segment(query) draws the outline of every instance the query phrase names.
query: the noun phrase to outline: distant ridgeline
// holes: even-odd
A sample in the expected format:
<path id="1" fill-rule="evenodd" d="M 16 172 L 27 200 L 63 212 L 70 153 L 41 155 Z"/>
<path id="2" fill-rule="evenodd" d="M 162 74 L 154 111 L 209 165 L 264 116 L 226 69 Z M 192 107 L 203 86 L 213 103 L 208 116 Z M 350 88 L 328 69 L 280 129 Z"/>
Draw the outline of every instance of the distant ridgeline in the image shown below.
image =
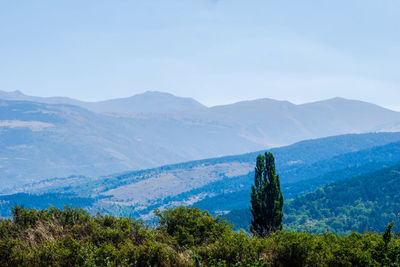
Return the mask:
<path id="1" fill-rule="evenodd" d="M 3 191 L 0 197 L 0 208 L 1 216 L 9 216 L 11 207 L 15 204 L 22 204 L 26 207 L 46 208 L 52 205 L 59 207 L 70 204 L 84 208 L 93 213 L 100 211 L 108 214 L 153 220 L 154 216 L 152 212 L 155 208 L 167 208 L 181 205 L 198 207 L 207 210 L 216 215 L 230 213 L 227 217 L 239 228 L 247 228 L 246 210 L 249 206 L 251 185 L 254 181 L 254 169 L 256 156 L 263 151 L 240 155 L 209 159 L 164 166 L 157 168 L 114 175 L 93 179 L 82 177 L 61 178 L 14 188 L 8 191 Z M 386 167 L 392 166 L 400 162 L 400 133 L 374 133 L 337 136 L 300 142 L 293 145 L 270 150 L 276 158 L 277 172 L 280 176 L 282 189 L 286 202 L 284 219 L 287 227 L 312 231 L 325 231 L 329 229 L 343 234 L 351 229 L 363 232 L 367 224 L 370 230 L 381 230 L 393 217 L 393 210 L 387 210 L 385 205 L 382 215 L 374 214 L 376 222 L 361 220 L 355 212 L 363 209 L 360 205 L 366 205 L 365 209 L 370 209 L 371 200 L 365 201 L 361 198 L 354 209 L 336 209 L 334 215 L 322 209 L 330 209 L 330 205 L 323 207 L 315 204 L 316 213 L 311 212 L 307 213 L 307 207 L 301 208 L 298 212 L 304 209 L 304 214 L 295 213 L 290 207 L 302 199 L 304 195 L 332 183 L 353 177 L 375 172 Z M 348 218 L 347 210 L 351 210 L 359 224 Z M 345 218 L 341 227 L 334 218 Z M 244 208 L 244 212 L 236 211 Z M 27 194 L 15 194 L 23 192 Z"/>

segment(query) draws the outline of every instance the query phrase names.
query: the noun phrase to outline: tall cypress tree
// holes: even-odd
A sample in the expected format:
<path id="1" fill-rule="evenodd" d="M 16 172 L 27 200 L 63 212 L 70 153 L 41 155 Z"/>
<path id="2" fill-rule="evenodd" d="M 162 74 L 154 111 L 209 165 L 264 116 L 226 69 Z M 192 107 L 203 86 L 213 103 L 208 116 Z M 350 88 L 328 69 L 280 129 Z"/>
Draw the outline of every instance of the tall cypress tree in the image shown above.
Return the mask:
<path id="1" fill-rule="evenodd" d="M 251 212 L 253 216 L 251 224 L 251 232 L 255 235 L 262 237 L 270 235 L 271 233 L 282 229 L 283 209 L 284 199 L 280 187 L 279 175 L 276 174 L 274 157 L 272 153 L 266 152 L 264 156 L 260 154 L 257 158 L 255 170 L 255 180 L 251 192 Z"/>

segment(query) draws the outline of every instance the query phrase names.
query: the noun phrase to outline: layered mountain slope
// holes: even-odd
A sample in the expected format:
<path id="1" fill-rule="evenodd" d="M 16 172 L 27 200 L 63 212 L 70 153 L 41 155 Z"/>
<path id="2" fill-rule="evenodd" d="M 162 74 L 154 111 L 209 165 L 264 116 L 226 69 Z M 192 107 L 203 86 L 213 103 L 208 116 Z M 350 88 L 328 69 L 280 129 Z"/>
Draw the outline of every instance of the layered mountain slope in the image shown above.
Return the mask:
<path id="1" fill-rule="evenodd" d="M 0 140 L 5 148 L 0 153 L 0 173 L 4 177 L 0 183 L 14 185 L 24 182 L 76 174 L 93 176 L 129 170 L 142 169 L 180 162 L 249 152 L 292 143 L 302 140 L 352 132 L 366 132 L 372 130 L 392 130 L 400 121 L 400 113 L 392 111 L 367 103 L 341 99 L 337 99 L 302 105 L 294 105 L 289 102 L 264 99 L 208 108 L 191 99 L 180 98 L 164 93 L 150 92 L 130 98 L 93 103 L 86 103 L 64 98 L 38 98 L 26 96 L 19 92 L 9 93 L 2 92 L 0 97 L 29 99 L 51 103 L 66 102 L 74 105 L 53 104 L 25 101 L 1 100 Z M 99 112 L 93 112 L 76 105 L 94 109 Z"/>
<path id="2" fill-rule="evenodd" d="M 195 205 L 209 210 L 214 213 L 247 207 L 249 202 L 249 190 L 253 181 L 253 173 L 255 158 L 261 151 L 248 154 L 189 162 L 152 169 L 107 176 L 102 178 L 88 180 L 83 177 L 72 177 L 61 179 L 52 179 L 2 192 L 7 194 L 22 192 L 28 192 L 36 194 L 51 193 L 72 194 L 80 197 L 96 199 L 90 209 L 103 211 L 116 214 L 147 218 L 151 215 L 151 211 L 157 207 L 169 207 L 179 205 Z M 301 142 L 294 145 L 270 150 L 276 156 L 277 168 L 281 177 L 282 185 L 285 194 L 289 193 L 293 196 L 307 192 L 331 182 L 362 173 L 375 170 L 400 160 L 400 133 L 380 133 L 375 134 L 347 135 Z"/>
<path id="3" fill-rule="evenodd" d="M 248 206 L 251 185 L 253 181 L 254 156 L 250 162 L 243 161 L 239 162 L 203 162 L 192 165 L 180 165 L 148 171 L 143 174 L 134 173 L 103 180 L 93 187 L 93 182 L 86 187 L 79 186 L 80 193 L 87 191 L 97 191 L 105 198 L 99 201 L 100 206 L 116 205 L 133 208 L 136 215 L 145 216 L 156 207 L 164 208 L 179 205 L 194 205 L 209 210 L 214 213 L 226 212 L 236 208 L 243 208 Z M 400 161 L 400 143 L 394 143 L 383 146 L 344 154 L 309 164 L 301 164 L 296 166 L 292 161 L 278 162 L 283 190 L 285 194 L 289 192 L 294 196 L 314 189 L 316 184 L 317 188 L 331 182 L 378 169 Z M 312 179 L 308 189 L 301 183 Z M 281 155 L 278 149 L 274 151 L 278 159 Z M 307 154 L 300 155 L 296 156 L 302 161 Z M 294 174 L 296 179 L 291 178 Z"/>
<path id="4" fill-rule="evenodd" d="M 378 147 L 371 148 L 350 153 L 343 154 L 309 164 L 299 164 L 283 165 L 277 164 L 277 169 L 280 176 L 282 190 L 286 200 L 290 199 L 302 194 L 307 193 L 332 182 L 378 170 L 384 167 L 392 165 L 400 161 L 400 142 L 397 142 Z M 186 196 L 202 193 L 202 194 L 209 193 L 204 199 L 197 202 L 194 205 L 203 209 L 206 209 L 214 213 L 222 212 L 224 213 L 236 209 L 248 208 L 250 201 L 250 192 L 251 186 L 254 182 L 254 171 L 247 175 L 238 177 L 219 183 L 215 183 L 191 192 L 186 193 Z"/>
<path id="5" fill-rule="evenodd" d="M 255 150 L 260 147 L 233 133 L 231 128 L 218 125 L 207 124 L 193 125 L 184 120 L 175 120 L 159 116 L 152 119 L 139 117 L 129 118 L 97 114 L 76 106 L 68 105 L 52 105 L 33 102 L 0 100 L 0 143 L 2 148 L 0 152 L 0 183 L 1 187 L 36 181 L 43 179 L 78 174 L 96 176 L 128 170 L 145 168 L 193 159 L 233 153 L 249 150 Z M 232 142 L 238 146 L 231 147 Z"/>
<path id="6" fill-rule="evenodd" d="M 50 105 L 30 102 L 12 101 L 1 100 L 0 105 L 0 143 L 2 148 L 0 152 L 0 183 L 2 187 L 59 176 L 68 176 L 72 174 L 101 175 L 111 170 L 115 171 L 127 169 L 138 168 L 144 165 L 151 166 L 161 162 L 151 162 L 151 154 L 159 153 L 160 158 L 183 159 L 175 154 L 145 141 L 140 141 L 117 120 L 106 116 L 101 116 L 75 106 L 59 105 Z"/>
<path id="7" fill-rule="evenodd" d="M 202 116 L 226 122 L 236 123 L 240 125 L 241 133 L 245 137 L 258 143 L 264 143 L 272 145 L 280 145 L 292 143 L 313 138 L 351 133 L 358 133 L 376 131 L 393 130 L 392 124 L 400 122 L 399 113 L 369 103 L 358 101 L 339 98 L 301 105 L 296 105 L 286 101 L 278 101 L 270 99 L 262 99 L 251 101 L 246 101 L 224 106 L 218 106 L 210 108 L 207 113 L 203 112 Z"/>
<path id="8" fill-rule="evenodd" d="M 83 106 L 85 102 L 66 97 L 41 97 L 31 96 L 27 95 L 20 91 L 14 91 L 10 92 L 6 91 L 1 91 L 0 89 L 0 99 L 4 100 L 25 101 L 42 103 L 47 104 L 57 104 L 68 105 Z"/>

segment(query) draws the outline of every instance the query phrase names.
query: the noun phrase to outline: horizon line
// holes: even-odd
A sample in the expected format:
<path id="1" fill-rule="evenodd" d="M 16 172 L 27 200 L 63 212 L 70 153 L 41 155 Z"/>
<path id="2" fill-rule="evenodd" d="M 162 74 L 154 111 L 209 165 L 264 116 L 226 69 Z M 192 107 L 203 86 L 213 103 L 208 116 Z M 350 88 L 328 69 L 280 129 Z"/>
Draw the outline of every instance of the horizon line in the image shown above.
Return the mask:
<path id="1" fill-rule="evenodd" d="M 28 97 L 32 97 L 48 99 L 55 98 L 65 98 L 70 100 L 77 101 L 85 103 L 96 103 L 115 100 L 121 99 L 125 99 L 130 98 L 148 93 L 156 93 L 165 94 L 180 98 L 191 99 L 197 102 L 207 108 L 211 108 L 216 107 L 232 105 L 245 102 L 252 102 L 262 100 L 270 100 L 280 102 L 286 102 L 297 106 L 333 100 L 338 99 L 350 101 L 357 101 L 366 103 L 374 105 L 396 112 L 400 112 L 400 108 L 392 106 L 379 104 L 359 99 L 347 98 L 342 96 L 338 96 L 316 100 L 304 101 L 306 102 L 300 101 L 299 102 L 295 101 L 286 99 L 279 99 L 275 98 L 265 97 L 246 99 L 231 102 L 212 105 L 207 105 L 193 97 L 181 96 L 175 94 L 167 91 L 153 90 L 147 90 L 132 95 L 119 97 L 102 99 L 98 100 L 85 100 L 78 98 L 67 96 L 58 95 L 48 96 L 42 96 L 26 94 L 20 90 L 13 90 L 9 91 L 0 89 L 0 93 L 18 94 L 22 96 Z"/>

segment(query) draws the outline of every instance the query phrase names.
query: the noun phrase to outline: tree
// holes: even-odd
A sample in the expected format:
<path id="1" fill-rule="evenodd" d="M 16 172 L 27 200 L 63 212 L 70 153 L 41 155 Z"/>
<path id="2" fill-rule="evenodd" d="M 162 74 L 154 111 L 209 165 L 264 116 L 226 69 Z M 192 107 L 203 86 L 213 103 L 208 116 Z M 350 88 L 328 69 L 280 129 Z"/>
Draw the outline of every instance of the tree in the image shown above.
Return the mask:
<path id="1" fill-rule="evenodd" d="M 253 216 L 250 229 L 253 235 L 263 237 L 268 236 L 272 233 L 282 229 L 283 209 L 284 199 L 280 187 L 280 181 L 275 169 L 275 160 L 272 153 L 266 152 L 264 156 L 260 154 L 257 158 L 255 170 L 255 181 L 251 191 L 251 212 Z"/>

